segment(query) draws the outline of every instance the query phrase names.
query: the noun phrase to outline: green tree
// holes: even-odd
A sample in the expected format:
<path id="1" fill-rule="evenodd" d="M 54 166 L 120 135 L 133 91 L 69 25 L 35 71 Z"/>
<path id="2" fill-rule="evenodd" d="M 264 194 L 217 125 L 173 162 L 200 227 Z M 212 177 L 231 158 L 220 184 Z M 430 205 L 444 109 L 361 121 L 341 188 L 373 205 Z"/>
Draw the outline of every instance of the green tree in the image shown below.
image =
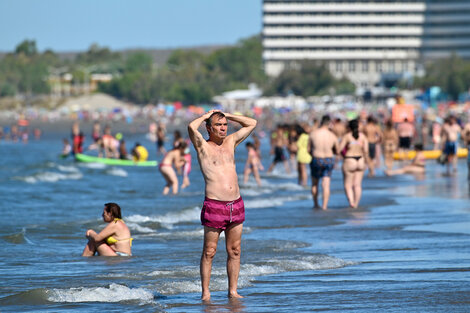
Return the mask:
<path id="1" fill-rule="evenodd" d="M 148 54 L 144 52 L 137 52 L 128 56 L 125 62 L 125 64 L 124 68 L 125 72 L 139 72 L 150 73 L 152 69 L 153 62 L 152 57 Z"/>
<path id="2" fill-rule="evenodd" d="M 116 53 L 112 52 L 109 48 L 105 47 L 100 47 L 97 43 L 93 43 L 86 52 L 77 54 L 75 61 L 75 63 L 83 65 L 89 65 L 94 64 L 92 65 L 100 64 L 122 59 L 121 53 Z"/>
<path id="3" fill-rule="evenodd" d="M 15 54 L 20 55 L 18 54 L 23 54 L 27 56 L 33 56 L 37 54 L 37 49 L 35 40 L 25 40 L 15 47 Z"/>
<path id="4" fill-rule="evenodd" d="M 301 96 L 306 97 L 319 94 L 329 93 L 330 89 L 334 88 L 337 93 L 352 93 L 355 89 L 354 85 L 348 80 L 344 78 L 340 80 L 335 79 L 328 70 L 325 64 L 309 60 L 305 60 L 299 63 L 289 66 L 277 77 L 273 79 L 273 80 L 265 92 L 266 95 L 286 95 L 290 93 Z"/>
<path id="5" fill-rule="evenodd" d="M 424 77 L 414 77 L 413 87 L 424 88 L 428 88 L 432 86 L 437 86 L 441 87 L 442 91 L 448 94 L 452 99 L 457 100 L 459 95 L 460 94 L 468 90 L 470 86 L 470 62 L 463 59 L 455 54 L 453 54 L 448 58 L 437 60 L 427 64 L 425 73 L 426 73 Z"/>

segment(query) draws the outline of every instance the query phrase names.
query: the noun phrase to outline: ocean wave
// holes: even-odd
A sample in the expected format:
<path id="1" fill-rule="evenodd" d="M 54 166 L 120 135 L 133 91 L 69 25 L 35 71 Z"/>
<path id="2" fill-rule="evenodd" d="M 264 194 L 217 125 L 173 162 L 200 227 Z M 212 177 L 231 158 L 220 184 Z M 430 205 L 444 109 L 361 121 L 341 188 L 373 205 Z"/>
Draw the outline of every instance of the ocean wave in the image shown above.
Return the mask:
<path id="1" fill-rule="evenodd" d="M 23 177 L 20 176 L 14 177 L 13 178 L 13 179 L 23 181 L 27 183 L 34 184 L 40 182 L 47 182 L 52 183 L 57 182 L 63 180 L 78 180 L 82 178 L 84 176 L 79 172 L 74 172 L 67 174 L 52 172 L 43 172 L 32 175 Z"/>
<path id="2" fill-rule="evenodd" d="M 80 172 L 78 168 L 74 166 L 70 166 L 58 165 L 57 168 L 58 169 L 63 172 L 68 172 L 75 173 Z"/>
<path id="3" fill-rule="evenodd" d="M 171 232 L 159 232 L 154 235 L 157 237 L 171 239 L 189 239 L 200 238 L 202 239 L 204 234 L 204 230 L 202 226 L 195 230 Z M 224 236 L 222 232 L 221 237 Z"/>
<path id="4" fill-rule="evenodd" d="M 139 224 L 140 223 L 155 222 L 159 223 L 164 227 L 168 229 L 172 229 L 174 224 L 175 224 L 197 220 L 200 218 L 200 212 L 201 208 L 197 206 L 194 207 L 189 209 L 185 209 L 178 212 L 170 212 L 163 215 L 157 216 L 152 216 L 132 215 L 126 218 L 126 222 L 127 221 Z"/>
<path id="5" fill-rule="evenodd" d="M 79 166 L 82 167 L 92 169 L 104 169 L 108 166 L 106 164 L 102 163 L 79 163 Z"/>
<path id="6" fill-rule="evenodd" d="M 277 274 L 287 272 L 336 269 L 357 264 L 356 262 L 348 261 L 326 255 L 311 255 L 303 256 L 294 259 L 290 258 L 282 259 L 270 259 L 269 261 L 246 264 L 241 265 L 238 284 L 240 288 L 249 287 L 252 283 L 252 281 L 261 276 Z M 199 271 L 199 267 L 185 267 L 175 270 L 157 270 L 145 275 L 157 278 L 162 278 L 166 281 L 158 284 L 157 288 L 158 292 L 165 294 L 172 294 L 200 292 Z M 211 290 L 218 291 L 225 290 L 227 285 L 226 268 L 213 266 L 211 276 Z"/>
<path id="7" fill-rule="evenodd" d="M 297 195 L 281 197 L 273 197 L 257 199 L 252 199 L 244 200 L 246 210 L 247 209 L 252 209 L 265 208 L 282 206 L 285 202 L 288 202 L 308 199 L 310 195 L 303 194 L 299 194 Z"/>
<path id="8" fill-rule="evenodd" d="M 260 177 L 265 178 L 263 177 L 272 178 L 286 178 L 290 179 L 293 178 L 297 178 L 297 174 L 298 175 L 296 171 L 291 171 L 290 173 L 284 172 L 286 171 L 282 168 L 276 166 L 273 171 L 269 173 L 267 172 L 262 172 L 260 173 Z"/>
<path id="9" fill-rule="evenodd" d="M 154 302 L 154 294 L 149 290 L 142 288 L 130 288 L 126 286 L 113 283 L 107 288 L 105 287 L 83 287 L 64 289 L 56 289 L 46 290 L 47 300 L 51 302 L 68 303 L 93 302 L 121 302 L 136 301 L 142 304 L 146 304 Z"/>
<path id="10" fill-rule="evenodd" d="M 121 168 L 111 167 L 105 171 L 106 174 L 114 176 L 127 177 L 128 175 L 128 174 L 125 170 Z"/>
<path id="11" fill-rule="evenodd" d="M 3 236 L 0 238 L 3 238 L 6 242 L 14 244 L 22 244 L 24 243 L 33 244 L 32 241 L 27 238 L 26 234 L 26 230 L 24 227 L 21 232 Z"/>
<path id="12" fill-rule="evenodd" d="M 127 226 L 133 231 L 135 231 L 139 233 L 152 233 L 156 232 L 156 230 L 151 228 L 142 226 L 137 223 L 132 223 L 134 222 L 129 223 L 128 221 Z"/>

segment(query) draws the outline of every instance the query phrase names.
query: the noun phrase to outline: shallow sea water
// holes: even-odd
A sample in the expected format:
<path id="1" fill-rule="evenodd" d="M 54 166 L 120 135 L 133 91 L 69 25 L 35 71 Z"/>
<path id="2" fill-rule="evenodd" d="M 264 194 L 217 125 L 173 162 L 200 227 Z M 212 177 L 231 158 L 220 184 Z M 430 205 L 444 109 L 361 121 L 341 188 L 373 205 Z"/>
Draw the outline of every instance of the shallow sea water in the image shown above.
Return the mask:
<path id="1" fill-rule="evenodd" d="M 357 312 L 470 312 L 470 208 L 466 161 L 460 160 L 457 175 L 444 176 L 444 168 L 429 160 L 425 179 L 418 180 L 411 176 L 385 177 L 379 170 L 377 178 L 364 178 L 362 203 L 357 210 L 347 209 L 340 170 L 333 173 L 329 211 L 312 210 L 311 190 L 298 186 L 296 175 L 286 175 L 280 166 L 271 174 L 262 174 L 263 187 L 257 187 L 253 180 L 240 188 L 246 207 L 246 221 L 244 225 L 239 291 L 246 298 L 238 300 L 227 299 L 224 241 L 222 236 L 214 263 L 211 282 L 212 303 L 200 303 L 199 263 L 203 233 L 199 218 L 203 197 L 204 183 L 194 156 L 191 185 L 177 196 L 162 196 L 163 179 L 156 168 L 113 167 L 96 164 L 81 164 L 57 158 L 61 148 L 61 135 L 47 134 L 41 140 L 28 143 L 0 142 L 0 242 L 0 312 L 295 312 L 330 311 Z M 87 228 L 100 230 L 104 225 L 101 219 L 102 206 L 107 202 L 118 202 L 123 209 L 123 216 L 134 237 L 133 256 L 128 258 L 81 257 Z M 152 159 L 156 158 L 154 145 L 142 135 L 130 135 L 126 138 L 129 146 L 138 140 L 148 148 Z M 246 153 L 243 144 L 237 150 L 237 168 L 241 179 Z M 269 147 L 265 139 L 262 147 L 264 167 L 269 167 Z"/>

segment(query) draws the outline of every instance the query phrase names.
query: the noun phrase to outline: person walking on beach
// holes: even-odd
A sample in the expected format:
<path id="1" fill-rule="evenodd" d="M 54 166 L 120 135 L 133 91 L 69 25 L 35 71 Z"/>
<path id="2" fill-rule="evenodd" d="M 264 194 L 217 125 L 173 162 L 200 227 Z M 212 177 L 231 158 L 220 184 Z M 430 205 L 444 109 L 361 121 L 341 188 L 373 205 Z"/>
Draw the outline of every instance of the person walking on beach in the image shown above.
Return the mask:
<path id="1" fill-rule="evenodd" d="M 324 115 L 320 123 L 320 127 L 311 132 L 309 139 L 309 149 L 313 157 L 310 165 L 312 180 L 312 186 L 311 191 L 315 208 L 320 208 L 318 201 L 319 188 L 318 187 L 320 179 L 322 180 L 323 201 L 322 206 L 323 211 L 327 209 L 330 195 L 330 188 L 331 176 L 335 163 L 335 153 L 339 150 L 337 136 L 328 128 L 331 121 L 329 115 Z"/>
<path id="2" fill-rule="evenodd" d="M 307 186 L 308 179 L 307 168 L 307 164 L 310 164 L 312 160 L 312 157 L 308 150 L 309 140 L 309 135 L 301 125 L 297 124 L 296 123 L 295 128 L 297 135 L 297 139 L 296 144 L 297 148 L 296 155 L 297 164 L 296 165 L 298 173 L 298 181 L 299 185 L 303 186 Z"/>
<path id="3" fill-rule="evenodd" d="M 393 126 L 392 120 L 388 120 L 385 125 L 385 129 L 383 133 L 383 139 L 384 161 L 386 170 L 391 170 L 393 166 L 394 159 L 393 158 L 398 146 L 398 142 L 399 140 L 397 132 Z"/>
<path id="4" fill-rule="evenodd" d="M 201 214 L 201 221 L 204 226 L 204 241 L 202 254 L 200 262 L 200 270 L 202 289 L 201 299 L 205 301 L 210 300 L 209 286 L 213 259 L 215 255 L 219 238 L 221 231 L 225 232 L 226 249 L 227 253 L 228 297 L 241 298 L 237 290 L 238 279 L 240 266 L 241 238 L 245 213 L 244 204 L 240 192 L 235 164 L 235 149 L 242 141 L 246 139 L 255 128 L 258 121 L 248 117 L 226 113 L 216 110 L 212 110 L 192 121 L 188 127 L 189 136 L 196 150 L 199 163 L 205 182 L 205 198 Z M 242 128 L 227 136 L 227 119 L 241 124 Z M 206 141 L 198 129 L 205 120 L 206 128 L 210 138 Z"/>
<path id="5" fill-rule="evenodd" d="M 452 165 L 452 171 L 456 172 L 457 168 L 457 164 L 458 158 L 457 154 L 458 146 L 458 140 L 461 132 L 461 128 L 457 122 L 456 118 L 453 116 L 451 116 L 446 119 L 446 123 L 444 125 L 442 129 L 442 137 L 444 145 L 443 148 L 443 153 L 447 155 L 447 174 L 450 174 L 450 168 Z"/>
<path id="6" fill-rule="evenodd" d="M 339 149 L 342 153 L 345 151 L 343 155 L 344 158 L 342 167 L 343 175 L 343 182 L 345 191 L 350 207 L 354 209 L 358 207 L 361 198 L 362 190 L 362 181 L 365 169 L 365 159 L 368 155 L 368 141 L 364 134 L 359 132 L 359 121 L 356 119 L 349 121 L 349 127 L 350 131 L 344 136 Z"/>
<path id="7" fill-rule="evenodd" d="M 410 150 L 413 137 L 414 137 L 415 132 L 415 128 L 413 124 L 406 118 L 404 118 L 404 121 L 398 124 L 397 128 L 397 132 L 399 137 L 399 152 L 404 155 L 403 159 L 406 160 L 408 159 L 408 151 Z"/>
<path id="8" fill-rule="evenodd" d="M 276 129 L 271 135 L 271 154 L 274 154 L 274 158 L 270 166 L 267 171 L 269 174 L 273 170 L 278 163 L 282 162 L 284 165 L 286 173 L 290 173 L 290 169 L 289 164 L 284 152 L 285 148 L 287 145 L 287 139 L 284 132 L 283 128 L 280 124 Z"/>
<path id="9" fill-rule="evenodd" d="M 367 160 L 367 164 L 369 169 L 368 177 L 375 177 L 376 155 L 376 145 L 381 142 L 382 138 L 382 132 L 376 121 L 374 117 L 370 115 L 367 119 L 367 123 L 366 124 L 363 131 L 369 143 L 369 151 Z"/>

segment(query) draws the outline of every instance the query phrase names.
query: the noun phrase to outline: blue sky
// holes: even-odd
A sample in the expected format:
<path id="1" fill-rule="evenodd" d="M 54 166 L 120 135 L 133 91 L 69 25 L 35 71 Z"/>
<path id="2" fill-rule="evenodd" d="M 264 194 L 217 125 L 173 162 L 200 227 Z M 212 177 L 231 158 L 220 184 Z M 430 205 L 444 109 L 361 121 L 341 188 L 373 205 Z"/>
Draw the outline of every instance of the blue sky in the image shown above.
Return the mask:
<path id="1" fill-rule="evenodd" d="M 262 20 L 262 0 L 92 0 L 0 0 L 0 52 L 12 52 L 20 42 L 26 39 L 35 40 L 39 50 L 51 49 L 56 52 L 79 51 L 87 50 L 92 43 L 118 50 L 129 48 L 171 48 L 218 44 L 235 44 L 238 40 L 261 32 Z"/>

